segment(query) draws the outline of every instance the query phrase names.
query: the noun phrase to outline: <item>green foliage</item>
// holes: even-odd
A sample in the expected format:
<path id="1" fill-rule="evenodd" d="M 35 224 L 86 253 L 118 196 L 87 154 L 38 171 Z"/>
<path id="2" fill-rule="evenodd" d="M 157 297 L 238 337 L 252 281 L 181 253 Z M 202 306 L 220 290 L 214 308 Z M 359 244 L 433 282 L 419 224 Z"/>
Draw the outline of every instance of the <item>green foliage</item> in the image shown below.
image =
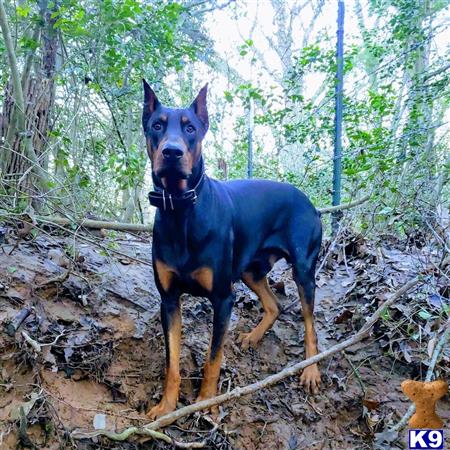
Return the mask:
<path id="1" fill-rule="evenodd" d="M 126 207 L 126 201 L 143 187 L 147 160 L 141 135 L 140 112 L 142 97 L 141 79 L 145 77 L 157 90 L 159 98 L 166 103 L 177 104 L 191 101 L 199 78 L 229 77 L 223 96 L 210 100 L 210 134 L 213 145 L 205 150 L 211 162 L 225 160 L 229 178 L 247 177 L 247 113 L 251 101 L 254 107 L 254 176 L 287 181 L 303 189 L 317 205 L 329 204 L 333 166 L 335 71 L 335 34 L 323 29 L 312 35 L 314 39 L 299 48 L 296 41 L 288 60 L 282 60 L 280 76 L 272 76 L 272 67 L 268 68 L 265 76 L 253 76 L 253 82 L 217 69 L 212 41 L 208 34 L 208 16 L 202 5 L 184 1 L 143 2 L 138 0 L 62 1 L 48 3 L 55 32 L 63 46 L 58 53 L 57 88 L 48 145 L 48 166 L 53 175 L 48 187 L 55 195 L 54 203 L 115 217 Z M 449 3 L 443 0 L 367 0 L 363 14 L 370 26 L 359 29 L 360 35 L 345 45 L 344 68 L 343 180 L 344 200 L 373 191 L 377 209 L 373 217 L 361 217 L 360 228 L 378 227 L 404 233 L 422 226 L 421 206 L 435 204 L 445 187 L 447 178 L 441 177 L 449 163 L 447 156 L 448 138 L 440 132 L 449 103 L 449 77 L 446 58 L 436 56 L 432 43 L 439 26 L 435 23 Z M 20 67 L 31 54 L 35 66 L 43 59 L 43 40 L 34 38 L 34 30 L 44 24 L 40 2 L 26 0 L 16 4 L 8 2 L 7 7 L 14 28 Z M 244 39 L 235 50 L 235 58 L 261 70 L 259 35 L 252 38 Z M 7 86 L 10 69 L 0 61 L 0 84 Z M 222 117 L 230 117 L 234 124 L 224 131 Z M 14 208 L 26 207 L 26 201 L 18 195 Z M 221 148 L 223 136 L 232 150 Z M 0 53 L 5 45 L 0 40 Z M 138 219 L 137 210 L 131 220 Z"/>
<path id="2" fill-rule="evenodd" d="M 145 167 L 147 160 L 145 154 L 134 144 L 129 147 L 127 154 L 115 153 L 111 153 L 105 165 L 102 169 L 102 171 L 112 174 L 115 181 L 121 189 L 132 187 L 137 183 L 142 183 Z"/>
<path id="3" fill-rule="evenodd" d="M 60 34 L 67 56 L 56 80 L 60 94 L 75 100 L 73 104 L 56 103 L 54 115 L 59 118 L 48 135 L 56 149 L 51 162 L 58 174 L 58 183 L 51 181 L 49 188 L 54 190 L 58 184 L 64 204 L 70 195 L 77 196 L 78 207 L 114 215 L 117 210 L 117 191 L 133 190 L 143 184 L 147 158 L 142 146 L 139 118 L 141 100 L 141 79 L 145 77 L 153 84 L 160 82 L 171 71 L 178 72 L 196 61 L 208 44 L 206 37 L 202 40 L 193 40 L 192 32 L 201 32 L 201 17 L 190 17 L 190 23 L 184 22 L 190 13 L 183 4 L 175 2 L 143 2 L 134 0 L 81 1 L 63 0 L 54 4 L 49 2 L 50 14 L 55 32 Z M 15 7 L 18 26 L 25 28 L 26 21 L 39 24 L 43 17 L 36 2 L 26 1 Z M 30 32 L 24 32 L 18 39 L 19 49 L 24 56 L 31 51 L 40 52 L 42 42 L 32 39 Z M 0 74 L 4 80 L 8 73 L 1 69 Z"/>

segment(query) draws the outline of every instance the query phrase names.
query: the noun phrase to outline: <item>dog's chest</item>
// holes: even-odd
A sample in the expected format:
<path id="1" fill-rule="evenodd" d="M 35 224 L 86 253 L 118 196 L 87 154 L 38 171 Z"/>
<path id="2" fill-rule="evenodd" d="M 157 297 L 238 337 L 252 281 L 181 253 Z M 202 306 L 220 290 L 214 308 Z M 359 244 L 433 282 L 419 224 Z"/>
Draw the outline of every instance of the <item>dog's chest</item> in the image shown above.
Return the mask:
<path id="1" fill-rule="evenodd" d="M 214 279 L 214 272 L 211 266 L 205 265 L 193 268 L 191 265 L 185 266 L 181 266 L 164 262 L 156 258 L 155 263 L 155 269 L 162 288 L 166 291 L 170 290 L 174 283 L 180 287 L 182 291 L 194 294 L 203 291 L 207 293 L 211 293 L 213 289 Z"/>

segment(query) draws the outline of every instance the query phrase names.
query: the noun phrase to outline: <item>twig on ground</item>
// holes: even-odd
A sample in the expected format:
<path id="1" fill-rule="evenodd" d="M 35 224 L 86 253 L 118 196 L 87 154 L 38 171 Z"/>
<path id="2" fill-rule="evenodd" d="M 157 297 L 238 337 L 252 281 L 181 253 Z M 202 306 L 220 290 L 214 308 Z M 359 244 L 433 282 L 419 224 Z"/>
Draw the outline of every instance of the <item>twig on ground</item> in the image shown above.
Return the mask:
<path id="1" fill-rule="evenodd" d="M 152 430 L 149 430 L 137 427 L 130 427 L 120 433 L 104 430 L 99 430 L 94 432 L 88 433 L 84 433 L 77 431 L 73 431 L 71 435 L 76 439 L 94 438 L 92 437 L 104 436 L 112 440 L 117 441 L 125 441 L 131 436 L 135 434 L 145 436 L 149 436 L 155 439 L 162 440 L 170 444 L 174 443 L 171 438 L 163 433 Z"/>
<path id="2" fill-rule="evenodd" d="M 64 332 L 60 333 L 52 342 L 48 343 L 40 343 L 38 344 L 42 347 L 48 346 L 52 346 L 56 344 L 60 338 L 66 335 L 67 334 L 65 330 Z"/>
<path id="3" fill-rule="evenodd" d="M 28 342 L 37 353 L 40 353 L 42 349 L 41 350 L 41 345 L 30 337 L 25 331 L 22 331 L 22 335 L 26 341 L 27 342 Z"/>
<path id="4" fill-rule="evenodd" d="M 162 440 L 179 448 L 204 448 L 206 445 L 206 441 L 196 442 L 183 442 L 177 441 L 164 433 L 142 427 L 135 427 L 130 427 L 120 433 L 112 432 L 113 431 L 99 430 L 94 432 L 86 433 L 76 430 L 71 433 L 71 437 L 75 439 L 84 439 L 102 436 L 106 437 L 114 441 L 124 441 L 134 435 L 147 436 L 153 439 Z"/>
<path id="5" fill-rule="evenodd" d="M 62 273 L 55 276 L 37 285 L 36 288 L 42 288 L 49 285 L 50 284 L 56 283 L 60 283 L 66 280 L 71 272 L 70 268 Z"/>
<path id="6" fill-rule="evenodd" d="M 55 226 L 76 236 L 80 239 L 90 243 L 101 248 L 106 252 L 109 252 L 121 256 L 138 263 L 148 266 L 152 267 L 152 263 L 147 261 L 142 260 L 138 258 L 133 257 L 127 254 L 114 249 L 107 248 L 107 247 L 97 242 L 82 235 L 75 233 L 75 232 L 60 225 L 49 222 L 45 223 L 52 224 Z"/>
<path id="7" fill-rule="evenodd" d="M 22 331 L 22 335 L 26 341 L 30 344 L 37 353 L 39 353 L 42 351 L 42 347 L 49 346 L 51 346 L 57 343 L 60 338 L 66 335 L 66 332 L 63 332 L 56 337 L 52 342 L 48 343 L 40 343 L 31 338 L 25 331 Z"/>
<path id="8" fill-rule="evenodd" d="M 404 285 L 390 296 L 373 314 L 359 331 L 350 338 L 310 358 L 286 368 L 281 371 L 262 380 L 243 387 L 236 388 L 227 393 L 181 408 L 139 428 L 133 427 L 127 429 L 121 433 L 128 432 L 127 437 L 142 430 L 158 430 L 171 424 L 181 418 L 189 415 L 195 412 L 210 408 L 223 403 L 255 392 L 275 384 L 288 377 L 296 374 L 301 370 L 349 347 L 367 337 L 371 328 L 378 320 L 382 315 L 385 309 L 418 284 L 422 279 L 419 275 Z M 80 439 L 92 436 L 92 434 L 77 432 L 73 437 Z M 95 436 L 106 435 L 101 431 L 97 431 Z"/>
<path id="9" fill-rule="evenodd" d="M 343 355 L 351 367 L 352 371 L 352 372 L 355 376 L 361 388 L 364 397 L 366 394 L 366 388 L 364 383 L 359 373 L 359 368 L 355 367 L 353 363 L 350 359 L 347 353 L 344 350 Z M 348 380 L 349 376 L 347 379 Z"/>

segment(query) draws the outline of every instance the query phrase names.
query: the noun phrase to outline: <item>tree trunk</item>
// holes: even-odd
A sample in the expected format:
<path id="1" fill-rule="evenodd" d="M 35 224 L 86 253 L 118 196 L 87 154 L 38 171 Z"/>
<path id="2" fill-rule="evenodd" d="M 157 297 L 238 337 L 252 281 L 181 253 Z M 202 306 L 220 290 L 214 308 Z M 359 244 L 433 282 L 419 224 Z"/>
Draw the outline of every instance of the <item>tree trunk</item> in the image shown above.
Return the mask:
<path id="1" fill-rule="evenodd" d="M 6 88 L 2 119 L 1 136 L 6 148 L 2 156 L 2 163 L 4 180 L 12 187 L 21 191 L 32 192 L 31 168 L 37 164 L 42 176 L 46 179 L 45 169 L 48 162 L 46 147 L 50 128 L 50 117 L 54 104 L 55 90 L 54 75 L 59 42 L 57 33 L 53 27 L 56 19 L 51 17 L 52 11 L 47 8 L 47 1 L 41 1 L 40 8 L 43 20 L 42 30 L 36 29 L 33 35 L 33 39 L 40 39 L 41 59 L 33 73 L 31 69 L 33 65 L 33 60 L 36 56 L 34 51 L 29 53 L 25 61 L 21 79 L 21 83 L 23 99 L 23 107 L 17 103 L 16 86 L 13 79 L 13 74 Z M 18 126 L 18 120 L 22 114 L 25 126 Z M 30 155 L 26 145 L 30 145 L 36 160 Z"/>

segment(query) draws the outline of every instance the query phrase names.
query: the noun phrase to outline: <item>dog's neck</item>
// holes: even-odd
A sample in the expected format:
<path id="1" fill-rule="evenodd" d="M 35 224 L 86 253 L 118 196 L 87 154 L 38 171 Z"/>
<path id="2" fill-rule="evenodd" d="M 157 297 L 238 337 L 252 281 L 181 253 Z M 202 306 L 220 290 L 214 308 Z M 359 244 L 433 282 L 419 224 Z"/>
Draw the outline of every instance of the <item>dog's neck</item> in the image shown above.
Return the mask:
<path id="1" fill-rule="evenodd" d="M 204 171 L 204 163 L 201 157 L 198 162 L 194 167 L 192 173 L 187 180 L 181 180 L 177 178 L 173 180 L 168 179 L 164 179 L 164 183 L 152 173 L 155 191 L 149 193 L 149 200 L 151 205 L 157 207 L 161 216 L 166 216 L 170 219 L 191 217 L 195 210 L 195 206 L 197 202 L 202 200 L 209 185 L 209 180 Z"/>
<path id="2" fill-rule="evenodd" d="M 191 204 L 186 207 L 175 207 L 172 211 L 169 197 L 166 200 L 166 208 L 158 207 L 155 225 L 158 229 L 158 239 L 170 244 L 178 256 L 178 261 L 186 261 L 190 258 L 189 243 L 196 239 L 196 236 L 200 235 L 199 241 L 204 238 L 204 229 L 209 227 L 209 223 L 201 212 L 206 210 L 205 205 L 211 196 L 211 191 L 210 180 L 204 172 L 204 163 L 201 157 L 188 180 L 188 190 L 195 189 L 197 197 L 195 204 Z M 165 192 L 164 187 L 160 180 L 154 180 L 154 188 L 160 192 Z"/>

